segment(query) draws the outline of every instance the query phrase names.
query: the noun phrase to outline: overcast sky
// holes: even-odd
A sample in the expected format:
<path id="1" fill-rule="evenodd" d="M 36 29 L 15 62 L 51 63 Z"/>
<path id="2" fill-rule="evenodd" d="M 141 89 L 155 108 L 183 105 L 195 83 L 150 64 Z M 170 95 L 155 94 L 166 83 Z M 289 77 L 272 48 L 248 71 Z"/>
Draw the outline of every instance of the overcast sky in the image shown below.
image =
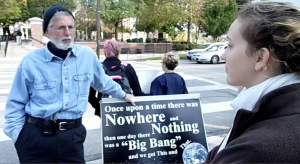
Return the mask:
<path id="1" fill-rule="evenodd" d="M 300 0 L 270 0 L 268 1 L 282 2 L 290 2 L 296 4 L 298 6 L 300 6 Z M 259 0 L 254 0 L 254 2 L 257 2 L 261 0 Z"/>

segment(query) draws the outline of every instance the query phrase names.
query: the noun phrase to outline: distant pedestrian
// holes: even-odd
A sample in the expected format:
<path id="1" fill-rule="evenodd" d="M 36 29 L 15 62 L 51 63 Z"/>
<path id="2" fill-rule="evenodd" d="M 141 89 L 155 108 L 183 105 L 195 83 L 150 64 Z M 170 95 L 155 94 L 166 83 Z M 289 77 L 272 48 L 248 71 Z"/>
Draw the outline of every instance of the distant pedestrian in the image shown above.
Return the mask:
<path id="1" fill-rule="evenodd" d="M 140 85 L 137 75 L 134 69 L 131 64 L 124 62 L 120 61 L 119 57 L 121 50 L 121 46 L 119 42 L 115 40 L 106 40 L 104 44 L 104 54 L 106 58 L 102 63 L 103 69 L 104 67 L 104 72 L 108 75 L 120 85 L 125 92 L 129 94 L 133 94 L 135 96 L 142 96 L 146 95 L 142 92 Z M 95 110 L 95 115 L 101 116 L 100 115 L 100 106 L 99 102 L 104 96 L 105 98 L 109 97 L 109 95 L 99 92 L 97 93 L 95 89 L 92 87 L 90 88 L 89 101 L 89 102 Z"/>
<path id="2" fill-rule="evenodd" d="M 17 32 L 16 38 L 17 40 L 17 44 L 20 45 L 21 43 L 21 39 L 22 33 L 19 29 Z"/>
<path id="3" fill-rule="evenodd" d="M 170 52 L 165 54 L 165 55 L 162 59 L 162 68 L 165 73 L 155 78 L 151 84 L 150 93 L 150 95 L 163 95 L 182 94 L 188 94 L 188 93 L 185 81 L 179 74 L 175 73 L 175 69 L 178 65 L 178 58 L 174 53 Z"/>

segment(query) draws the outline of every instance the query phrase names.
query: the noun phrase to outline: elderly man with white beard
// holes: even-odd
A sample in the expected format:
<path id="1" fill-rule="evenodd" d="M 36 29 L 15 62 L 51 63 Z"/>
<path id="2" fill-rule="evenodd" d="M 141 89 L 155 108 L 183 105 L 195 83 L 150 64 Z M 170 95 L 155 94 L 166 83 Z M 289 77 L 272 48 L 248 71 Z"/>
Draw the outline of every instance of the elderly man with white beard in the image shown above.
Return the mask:
<path id="1" fill-rule="evenodd" d="M 83 146 L 86 136 L 86 130 L 82 123 L 82 116 L 86 110 L 90 86 L 100 92 L 109 94 L 129 102 L 133 105 L 132 97 L 124 92 L 121 87 L 105 74 L 99 61 L 94 51 L 89 47 L 74 45 L 74 40 L 75 26 L 74 17 L 70 11 L 63 7 L 58 5 L 52 5 L 44 12 L 43 30 L 45 34 L 50 40 L 47 45 L 39 49 L 29 52 L 22 60 L 17 69 L 11 91 L 8 97 L 5 110 L 5 117 L 4 132 L 11 138 L 15 145 L 20 163 L 85 163 Z"/>

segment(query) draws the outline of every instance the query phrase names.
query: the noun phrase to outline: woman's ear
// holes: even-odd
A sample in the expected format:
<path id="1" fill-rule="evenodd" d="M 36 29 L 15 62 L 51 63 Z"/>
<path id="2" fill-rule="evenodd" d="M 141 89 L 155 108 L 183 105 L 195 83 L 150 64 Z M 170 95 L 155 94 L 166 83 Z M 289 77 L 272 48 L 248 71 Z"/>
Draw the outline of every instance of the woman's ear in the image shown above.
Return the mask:
<path id="1" fill-rule="evenodd" d="M 268 49 L 266 48 L 262 48 L 256 52 L 255 55 L 255 70 L 258 71 L 264 71 L 264 67 L 265 69 L 270 58 L 270 53 Z"/>

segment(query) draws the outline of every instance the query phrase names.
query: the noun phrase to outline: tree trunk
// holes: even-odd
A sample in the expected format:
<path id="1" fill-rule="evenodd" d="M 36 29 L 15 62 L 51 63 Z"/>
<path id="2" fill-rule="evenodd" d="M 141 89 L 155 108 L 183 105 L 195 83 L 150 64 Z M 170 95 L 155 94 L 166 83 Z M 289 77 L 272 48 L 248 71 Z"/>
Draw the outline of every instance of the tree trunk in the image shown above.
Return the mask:
<path id="1" fill-rule="evenodd" d="M 217 42 L 218 37 L 216 36 L 211 36 L 213 37 L 213 41 L 214 43 Z"/>
<path id="2" fill-rule="evenodd" d="M 124 31 L 123 20 L 121 20 L 121 30 L 122 28 L 121 37 L 121 41 L 125 41 L 123 39 Z"/>
<path id="3" fill-rule="evenodd" d="M 191 31 L 191 21 L 189 21 L 188 24 L 187 28 L 188 32 L 187 42 L 189 42 L 187 43 L 192 42 L 189 40 L 191 40 L 190 36 L 192 35 L 190 35 Z"/>
<path id="4" fill-rule="evenodd" d="M 158 39 L 163 39 L 163 34 L 164 33 L 160 32 L 158 34 Z"/>
<path id="5" fill-rule="evenodd" d="M 115 40 L 119 41 L 118 40 L 118 28 L 119 22 L 118 20 L 115 24 Z"/>
<path id="6" fill-rule="evenodd" d="M 199 37 L 200 32 L 200 28 L 198 27 L 196 30 L 196 32 L 195 41 L 197 45 Z"/>
<path id="7" fill-rule="evenodd" d="M 9 36 L 10 34 L 9 26 L 4 26 L 3 29 L 3 35 L 6 35 L 6 32 Z"/>
<path id="8" fill-rule="evenodd" d="M 147 26 L 145 29 L 147 35 L 146 38 L 147 40 L 149 38 L 150 28 Z"/>

